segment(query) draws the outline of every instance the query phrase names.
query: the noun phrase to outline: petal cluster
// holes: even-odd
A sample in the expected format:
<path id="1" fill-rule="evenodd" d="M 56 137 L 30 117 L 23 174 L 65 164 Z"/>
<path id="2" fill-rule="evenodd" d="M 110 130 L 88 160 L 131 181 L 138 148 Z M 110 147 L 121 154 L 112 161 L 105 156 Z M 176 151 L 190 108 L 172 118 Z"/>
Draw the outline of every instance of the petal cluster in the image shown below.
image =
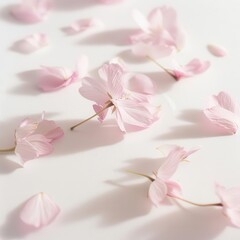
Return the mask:
<path id="1" fill-rule="evenodd" d="M 166 196 L 179 196 L 181 193 L 181 187 L 177 182 L 170 180 L 170 179 L 176 171 L 180 162 L 187 158 L 187 157 L 199 149 L 197 148 L 193 149 L 189 151 L 188 151 L 182 147 L 178 146 L 174 146 L 170 152 L 169 153 L 164 162 L 158 170 L 156 174 L 156 178 L 155 179 L 151 184 L 149 190 L 149 197 L 153 204 L 157 207 L 159 207 Z"/>
<path id="2" fill-rule="evenodd" d="M 135 22 L 139 25 L 140 29 L 136 34 L 129 37 L 133 45 L 132 50 L 134 54 L 141 56 L 149 56 L 155 58 L 168 56 L 176 50 L 182 49 L 185 43 L 185 35 L 177 20 L 177 16 L 176 12 L 173 8 L 164 6 L 153 9 L 147 18 L 140 12 L 136 10 L 134 11 L 133 15 Z"/>
<path id="3" fill-rule="evenodd" d="M 36 0 L 21 0 L 21 3 L 18 5 L 14 6 L 11 10 L 12 15 L 17 19 L 21 21 L 29 23 L 33 23 L 38 22 L 44 20 L 44 19 L 48 13 L 51 6 L 51 1 L 49 0 L 40 0 L 42 1 Z"/>
<path id="4" fill-rule="evenodd" d="M 113 63 L 109 63 L 103 65 L 99 70 L 100 79 L 86 78 L 83 79 L 82 86 L 79 90 L 80 94 L 86 98 L 94 102 L 93 108 L 97 112 L 104 108 L 106 108 L 99 116 L 99 120 L 103 121 L 109 111 L 109 106 L 113 107 L 112 111 L 115 115 L 119 127 L 122 131 L 135 130 L 146 128 L 158 119 L 158 108 L 154 106 L 150 103 L 153 88 L 151 80 L 147 76 L 140 74 L 132 74 L 123 69 L 121 65 Z M 135 82 L 137 85 L 131 85 L 131 81 Z"/>
<path id="5" fill-rule="evenodd" d="M 41 156 L 50 154 L 53 150 L 52 142 L 60 138 L 64 135 L 63 130 L 59 127 L 58 127 L 54 121 L 44 119 L 44 116 L 42 116 L 41 119 L 37 120 L 26 118 L 15 131 L 16 145 L 15 152 L 20 158 L 22 166 L 26 161 L 32 160 Z"/>
<path id="6" fill-rule="evenodd" d="M 219 127 L 229 134 L 235 134 L 237 131 L 240 125 L 240 104 L 227 93 L 225 92 L 221 92 L 217 95 L 214 95 L 210 98 L 208 106 L 204 111 L 204 113 L 206 116 L 211 122 Z"/>

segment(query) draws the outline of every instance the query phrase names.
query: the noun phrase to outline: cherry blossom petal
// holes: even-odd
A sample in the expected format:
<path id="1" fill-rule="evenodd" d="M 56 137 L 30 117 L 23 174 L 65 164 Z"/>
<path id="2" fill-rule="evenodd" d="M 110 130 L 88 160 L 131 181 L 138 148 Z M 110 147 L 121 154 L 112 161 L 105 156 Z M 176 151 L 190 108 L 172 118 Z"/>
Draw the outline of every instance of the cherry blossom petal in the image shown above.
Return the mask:
<path id="1" fill-rule="evenodd" d="M 174 76 L 176 80 L 179 80 L 183 78 L 191 77 L 195 75 L 200 74 L 206 71 L 210 66 L 210 62 L 208 61 L 202 61 L 198 59 L 193 59 L 187 64 L 183 66 L 176 64 L 178 63 L 173 64 L 176 66 L 172 69 L 168 69 L 169 72 Z"/>
<path id="2" fill-rule="evenodd" d="M 76 81 L 78 76 L 77 72 L 71 70 L 66 68 L 60 67 L 52 67 L 42 66 L 43 73 L 41 79 L 40 77 L 38 85 L 40 89 L 47 92 L 51 91 L 55 91 L 67 86 L 72 83 Z"/>
<path id="3" fill-rule="evenodd" d="M 189 151 L 188 151 L 182 147 L 178 146 L 176 146 L 172 148 L 172 149 L 169 153 L 164 162 L 158 170 L 157 172 L 157 176 L 162 179 L 166 180 L 168 179 L 174 174 L 178 167 L 179 163 L 185 159 L 190 155 L 197 151 L 200 148 L 195 148 Z"/>
<path id="4" fill-rule="evenodd" d="M 213 95 L 210 99 L 208 108 L 204 110 L 204 113 L 209 120 L 213 123 L 220 127 L 228 133 L 231 134 L 235 134 L 237 131 L 240 125 L 240 108 L 238 103 L 231 96 L 224 92 L 220 92 L 217 96 Z"/>
<path id="5" fill-rule="evenodd" d="M 16 146 L 15 150 L 15 154 L 20 157 L 22 164 L 30 160 L 32 160 L 41 156 L 50 154 L 53 150 L 53 148 L 48 139 L 45 137 L 39 134 L 34 134 L 36 135 L 31 135 L 23 139 L 18 140 Z"/>
<path id="6" fill-rule="evenodd" d="M 68 27 L 64 29 L 67 33 L 73 34 L 77 34 L 78 33 L 83 32 L 89 29 L 98 28 L 102 27 L 104 25 L 102 21 L 96 18 L 90 18 L 86 19 L 81 19 L 75 22 Z"/>
<path id="7" fill-rule="evenodd" d="M 150 186 L 148 195 L 152 203 L 157 207 L 159 207 L 160 206 L 162 201 L 164 200 L 167 195 L 167 188 L 166 184 L 161 180 L 162 179 L 156 178 L 157 179 L 153 181 Z"/>
<path id="8" fill-rule="evenodd" d="M 175 197 L 177 197 L 181 195 L 182 189 L 179 183 L 178 183 L 174 181 L 165 181 L 165 183 L 167 187 L 167 192 L 168 196 Z"/>
<path id="9" fill-rule="evenodd" d="M 84 77 L 82 81 L 82 85 L 79 90 L 80 94 L 84 97 L 88 99 L 97 103 L 102 106 L 109 100 L 109 97 L 106 92 L 107 84 L 106 82 L 100 79 L 95 79 L 87 77 Z"/>
<path id="10" fill-rule="evenodd" d="M 126 125 L 130 126 L 129 127 L 129 131 L 137 129 L 134 127 L 141 128 L 146 128 L 150 126 L 152 124 L 159 119 L 158 113 L 159 109 L 155 107 L 148 103 L 144 102 L 141 103 L 132 101 L 133 100 L 124 100 L 118 101 L 112 100 L 113 103 L 116 107 L 116 116 L 117 122 L 120 128 L 123 132 L 127 132 Z"/>
<path id="11" fill-rule="evenodd" d="M 240 187 L 236 187 L 228 189 L 218 184 L 215 187 L 216 193 L 220 199 L 223 205 L 223 211 L 224 215 L 226 215 L 232 224 L 237 227 L 240 227 Z"/>
<path id="12" fill-rule="evenodd" d="M 59 213 L 60 213 L 60 209 L 56 203 L 45 193 L 42 193 L 42 192 L 35 195 L 28 200 L 25 204 L 20 214 L 20 218 L 25 224 L 33 226 L 36 228 L 39 228 L 47 225 L 54 220 Z"/>
<path id="13" fill-rule="evenodd" d="M 102 112 L 99 114 L 98 115 L 98 120 L 101 122 L 103 122 L 104 118 L 105 119 L 109 109 L 106 109 L 106 110 Z M 95 104 L 93 106 L 94 111 L 97 113 L 102 110 L 103 106 L 102 106 Z"/>
<path id="14" fill-rule="evenodd" d="M 207 47 L 208 51 L 213 55 L 217 57 L 224 57 L 228 54 L 227 50 L 223 47 L 218 45 L 213 44 L 209 44 Z"/>
<path id="15" fill-rule="evenodd" d="M 36 0 L 22 0 L 20 4 L 19 5 L 15 5 L 11 10 L 12 15 L 17 19 L 24 22 L 30 23 L 34 23 L 40 21 L 41 21 L 45 18 L 49 11 L 51 6 L 51 1 L 49 0 L 40 0 L 42 1 Z"/>

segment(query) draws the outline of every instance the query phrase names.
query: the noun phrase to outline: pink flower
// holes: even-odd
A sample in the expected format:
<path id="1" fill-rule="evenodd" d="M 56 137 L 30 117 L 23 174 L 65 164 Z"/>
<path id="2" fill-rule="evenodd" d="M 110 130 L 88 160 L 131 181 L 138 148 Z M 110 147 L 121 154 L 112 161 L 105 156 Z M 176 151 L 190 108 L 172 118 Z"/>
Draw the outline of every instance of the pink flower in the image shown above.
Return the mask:
<path id="1" fill-rule="evenodd" d="M 169 153 L 164 162 L 158 170 L 156 174 L 156 178 L 151 184 L 149 190 L 149 197 L 152 202 L 156 207 L 160 206 L 162 201 L 167 197 L 165 196 L 169 196 L 173 197 L 178 196 L 181 194 L 181 187 L 177 182 L 170 180 L 169 180 L 176 171 L 178 166 L 180 162 L 187 158 L 190 155 L 198 150 L 198 148 L 195 148 L 189 151 L 188 151 L 182 147 L 176 146 L 172 148 L 172 149 Z"/>
<path id="2" fill-rule="evenodd" d="M 136 22 L 140 28 L 139 32 L 129 37 L 133 45 L 132 49 L 133 53 L 139 56 L 149 56 L 155 58 L 163 57 L 168 56 L 175 50 L 180 50 L 184 46 L 185 40 L 185 35 L 183 31 L 180 27 L 177 20 L 177 15 L 174 9 L 166 6 L 164 6 L 153 9 L 146 19 L 141 12 L 134 10 L 133 16 Z"/>
<path id="3" fill-rule="evenodd" d="M 44 115 L 42 115 L 42 118 L 36 121 L 37 120 L 26 118 L 15 131 L 16 145 L 15 150 L 15 154 L 20 157 L 21 163 L 23 166 L 26 161 L 32 160 L 41 156 L 50 154 L 53 150 L 52 142 L 60 138 L 64 135 L 63 130 L 59 127 L 58 127 L 54 121 L 44 119 Z"/>
<path id="4" fill-rule="evenodd" d="M 87 75 L 88 67 L 88 58 L 85 56 L 81 56 L 79 60 L 77 65 L 77 69 L 73 71 L 67 68 L 61 67 L 52 67 L 42 66 L 42 76 L 39 81 L 38 85 L 40 89 L 47 92 L 51 91 L 55 91 L 67 86 L 76 81 L 78 80 L 76 79 L 82 78 Z"/>
<path id="5" fill-rule="evenodd" d="M 181 80 L 179 79 L 191 77 L 195 75 L 200 74 L 206 71 L 210 66 L 210 62 L 208 61 L 202 61 L 198 59 L 192 59 L 189 63 L 183 66 L 179 65 L 177 62 L 173 62 L 173 68 L 171 69 L 167 69 L 167 71 L 177 80 Z"/>
<path id="6" fill-rule="evenodd" d="M 218 185 L 216 185 L 216 193 L 220 199 L 222 204 L 223 210 L 224 215 L 227 216 L 231 223 L 235 226 L 239 228 L 240 228 L 240 187 L 236 187 L 228 189 L 225 188 L 225 187 Z"/>
<path id="7" fill-rule="evenodd" d="M 119 127 L 122 131 L 142 129 L 142 128 L 146 128 L 158 119 L 158 109 L 150 104 L 153 87 L 151 80 L 147 76 L 140 74 L 132 74 L 123 70 L 123 68 L 118 64 L 104 64 L 99 70 L 100 79 L 86 78 L 83 79 L 82 87 L 79 90 L 80 94 L 86 98 L 94 102 L 93 108 L 98 115 L 100 122 L 104 120 L 108 112 L 110 107 L 113 107 L 112 111 L 115 115 Z M 133 85 L 129 84 L 132 80 L 135 84 Z M 102 112 L 98 114 L 100 110 Z"/>
<path id="8" fill-rule="evenodd" d="M 46 16 L 50 8 L 51 2 L 50 0 L 40 0 L 42 1 L 36 0 L 22 0 L 22 3 L 13 7 L 11 10 L 12 15 L 17 19 L 28 23 L 34 23 L 40 21 L 42 21 Z"/>
<path id="9" fill-rule="evenodd" d="M 208 106 L 204 111 L 204 113 L 206 116 L 211 122 L 230 134 L 235 134 L 237 131 L 240 125 L 240 106 L 237 101 L 232 98 L 231 96 L 224 92 L 221 92 L 217 95 L 215 95 L 211 96 Z"/>
<path id="10" fill-rule="evenodd" d="M 42 193 L 42 192 L 35 195 L 28 200 L 25 204 L 20 214 L 20 218 L 25 224 L 33 226 L 36 228 L 39 228 L 47 225 L 54 220 L 59 213 L 60 213 L 60 209 L 56 203 L 51 200 L 49 196 L 45 193 Z"/>
<path id="11" fill-rule="evenodd" d="M 46 34 L 40 33 L 36 33 L 31 35 L 30 35 L 19 41 L 14 44 L 17 51 L 19 51 L 23 53 L 30 53 L 35 51 L 48 45 L 48 38 Z"/>
<path id="12" fill-rule="evenodd" d="M 68 27 L 67 27 L 63 30 L 70 34 L 76 34 L 85 31 L 89 29 L 95 28 L 99 28 L 103 26 L 103 24 L 101 20 L 94 18 L 91 18 L 87 19 L 81 19 L 75 22 Z"/>

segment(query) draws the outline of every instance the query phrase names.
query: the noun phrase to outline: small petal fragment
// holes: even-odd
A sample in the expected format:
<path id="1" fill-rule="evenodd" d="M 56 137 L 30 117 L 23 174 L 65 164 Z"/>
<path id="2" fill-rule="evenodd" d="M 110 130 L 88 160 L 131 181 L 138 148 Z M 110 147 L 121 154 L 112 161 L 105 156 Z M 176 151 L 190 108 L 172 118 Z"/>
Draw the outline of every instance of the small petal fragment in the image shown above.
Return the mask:
<path id="1" fill-rule="evenodd" d="M 33 23 L 38 22 L 44 20 L 49 11 L 51 7 L 51 1 L 49 0 L 40 0 L 42 1 L 36 0 L 21 0 L 21 3 L 18 5 L 14 6 L 11 10 L 12 15 L 17 19 L 24 22 L 29 23 Z"/>
<path id="2" fill-rule="evenodd" d="M 60 212 L 60 209 L 56 203 L 51 200 L 49 196 L 45 193 L 42 193 L 42 192 L 35 195 L 28 200 L 25 204 L 20 214 L 20 218 L 25 224 L 33 226 L 36 228 L 39 228 L 47 225 L 53 221 Z"/>
<path id="3" fill-rule="evenodd" d="M 224 57 L 228 54 L 227 50 L 223 47 L 218 45 L 213 44 L 209 44 L 207 47 L 208 51 L 213 55 L 216 57 Z"/>

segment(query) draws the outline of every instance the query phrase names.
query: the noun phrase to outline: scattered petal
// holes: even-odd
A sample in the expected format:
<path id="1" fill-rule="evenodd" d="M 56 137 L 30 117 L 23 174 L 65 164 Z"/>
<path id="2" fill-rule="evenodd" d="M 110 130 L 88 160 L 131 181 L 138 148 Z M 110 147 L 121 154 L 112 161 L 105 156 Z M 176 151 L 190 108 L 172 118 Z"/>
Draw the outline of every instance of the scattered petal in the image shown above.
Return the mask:
<path id="1" fill-rule="evenodd" d="M 209 107 L 204 110 L 204 113 L 206 116 L 211 122 L 219 127 L 229 134 L 235 134 L 239 128 L 240 124 L 240 106 L 237 101 L 233 99 L 230 95 L 224 92 L 221 92 L 217 95 L 213 95 L 210 99 L 209 103 Z"/>
<path id="2" fill-rule="evenodd" d="M 49 0 L 40 0 L 42 1 L 36 0 L 21 0 L 21 4 L 17 5 L 14 6 L 11 10 L 12 15 L 17 19 L 24 22 L 29 23 L 33 23 L 38 22 L 44 20 L 49 11 L 51 7 L 51 1 Z"/>
<path id="3" fill-rule="evenodd" d="M 187 64 L 183 66 L 182 66 L 175 62 L 173 64 L 173 68 L 171 69 L 167 69 L 176 80 L 179 80 L 183 78 L 191 77 L 195 75 L 200 74 L 206 71 L 210 66 L 210 62 L 208 61 L 202 61 L 198 59 L 193 59 Z"/>
<path id="4" fill-rule="evenodd" d="M 207 44 L 207 48 L 209 52 L 213 55 L 217 57 L 224 57 L 228 54 L 227 50 L 223 47 L 218 45 L 213 44 L 209 44 L 208 46 Z"/>
<path id="5" fill-rule="evenodd" d="M 228 189 L 218 184 L 215 187 L 216 193 L 220 199 L 223 206 L 223 212 L 225 216 L 227 216 L 231 223 L 236 227 L 240 228 L 240 187 L 236 187 Z"/>
<path id="6" fill-rule="evenodd" d="M 49 196 L 45 193 L 42 193 L 42 192 L 35 195 L 28 200 L 24 206 L 20 214 L 20 218 L 25 224 L 33 226 L 36 228 L 39 228 L 47 225 L 53 221 L 60 212 L 60 209 L 56 203 L 51 200 Z"/>

